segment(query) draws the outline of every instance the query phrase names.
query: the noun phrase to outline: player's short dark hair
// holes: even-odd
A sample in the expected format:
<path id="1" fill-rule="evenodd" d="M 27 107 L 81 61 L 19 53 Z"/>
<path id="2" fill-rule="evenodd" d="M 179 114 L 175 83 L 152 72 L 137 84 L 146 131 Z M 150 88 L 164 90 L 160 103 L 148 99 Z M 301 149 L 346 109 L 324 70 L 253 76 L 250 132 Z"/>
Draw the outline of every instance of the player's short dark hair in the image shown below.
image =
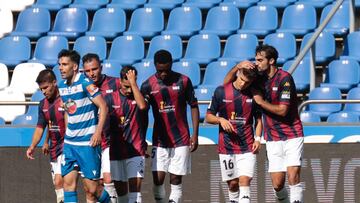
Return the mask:
<path id="1" fill-rule="evenodd" d="M 246 78 L 250 80 L 254 80 L 257 76 L 258 74 L 258 70 L 255 68 L 250 69 L 244 68 L 243 68 L 239 70 Z"/>
<path id="2" fill-rule="evenodd" d="M 58 55 L 58 59 L 62 57 L 69 57 L 71 61 L 77 64 L 78 66 L 80 62 L 80 55 L 77 51 L 73 50 L 70 50 L 64 49 L 60 51 Z"/>
<path id="3" fill-rule="evenodd" d="M 133 70 L 135 71 L 135 75 L 137 75 L 137 71 L 135 67 L 131 66 L 125 66 L 121 69 L 120 74 L 120 78 L 123 79 L 127 80 L 127 78 L 126 74 L 129 70 Z"/>
<path id="4" fill-rule="evenodd" d="M 100 59 L 98 55 L 94 53 L 88 53 L 82 57 L 82 62 L 83 64 L 87 62 L 90 62 L 94 60 L 98 62 L 100 65 Z"/>
<path id="5" fill-rule="evenodd" d="M 47 69 L 40 71 L 36 79 L 36 82 L 39 86 L 42 83 L 47 82 L 51 82 L 56 81 L 56 77 L 54 73 L 51 69 Z"/>
<path id="6" fill-rule="evenodd" d="M 274 60 L 276 65 L 276 62 L 278 58 L 278 52 L 275 47 L 274 47 L 270 45 L 264 44 L 263 45 L 259 45 L 256 47 L 255 54 L 257 54 L 263 52 L 265 53 L 267 59 L 270 60 L 272 57 Z"/>
<path id="7" fill-rule="evenodd" d="M 172 56 L 170 52 L 166 50 L 161 50 L 157 51 L 154 55 L 154 62 L 155 66 L 157 64 L 165 64 L 172 63 Z"/>

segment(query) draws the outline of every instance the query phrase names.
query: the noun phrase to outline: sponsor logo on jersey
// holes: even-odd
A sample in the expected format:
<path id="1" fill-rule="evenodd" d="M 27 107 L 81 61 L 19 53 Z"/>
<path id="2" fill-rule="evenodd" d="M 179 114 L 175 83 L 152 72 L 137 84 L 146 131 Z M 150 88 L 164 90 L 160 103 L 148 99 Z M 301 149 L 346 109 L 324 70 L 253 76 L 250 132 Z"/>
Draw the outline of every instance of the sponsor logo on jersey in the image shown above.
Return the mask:
<path id="1" fill-rule="evenodd" d="M 289 82 L 285 82 L 284 87 L 289 87 L 290 85 L 290 83 Z"/>
<path id="2" fill-rule="evenodd" d="M 175 90 L 180 90 L 180 86 L 172 86 L 172 89 Z"/>
<path id="3" fill-rule="evenodd" d="M 278 89 L 278 87 L 272 87 L 272 91 L 277 91 Z"/>
<path id="4" fill-rule="evenodd" d="M 222 101 L 226 103 L 232 103 L 233 101 L 234 100 L 229 100 L 223 99 Z"/>

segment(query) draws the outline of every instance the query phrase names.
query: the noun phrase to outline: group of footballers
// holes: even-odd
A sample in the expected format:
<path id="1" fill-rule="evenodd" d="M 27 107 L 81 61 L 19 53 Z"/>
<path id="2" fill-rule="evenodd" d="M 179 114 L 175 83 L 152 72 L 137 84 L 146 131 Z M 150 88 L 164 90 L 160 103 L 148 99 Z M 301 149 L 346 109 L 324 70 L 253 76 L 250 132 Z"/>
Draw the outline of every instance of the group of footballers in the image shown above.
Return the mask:
<path id="1" fill-rule="evenodd" d="M 34 150 L 41 140 L 44 130 L 48 129 L 42 151 L 49 154 L 57 202 L 78 202 L 77 192 L 77 182 L 78 176 L 82 177 L 87 202 L 136 203 L 142 202 L 141 185 L 144 176 L 147 145 L 145 138 L 148 125 L 148 109 L 152 108 L 154 119 L 151 156 L 151 167 L 153 178 L 153 195 L 156 203 L 180 203 L 182 198 L 182 176 L 191 173 L 191 153 L 198 148 L 199 111 L 198 103 L 191 80 L 186 76 L 171 70 L 173 61 L 170 52 L 162 49 L 155 53 L 154 58 L 156 72 L 145 81 L 139 89 L 136 81 L 137 71 L 133 66 L 124 66 L 119 73 L 119 78 L 110 77 L 102 73 L 102 68 L 98 55 L 90 53 L 82 57 L 83 73 L 79 72 L 80 55 L 74 50 L 62 50 L 57 57 L 62 80 L 58 81 L 51 70 L 42 70 L 36 80 L 45 97 L 40 101 L 38 122 L 34 133 L 32 142 L 26 153 L 29 159 L 34 159 Z M 301 159 L 303 151 L 303 134 L 302 125 L 297 112 L 296 89 L 291 75 L 276 67 L 277 50 L 269 45 L 259 45 L 256 50 L 255 63 L 248 61 L 239 62 L 225 77 L 224 84 L 216 89 L 206 115 L 206 122 L 219 125 L 219 136 L 218 149 L 223 181 L 227 181 L 229 188 L 229 198 L 232 203 L 250 203 L 250 183 L 254 173 L 256 155 L 260 149 L 261 134 L 264 134 L 271 177 L 275 195 L 279 202 L 303 203 L 303 192 L 300 180 Z M 168 172 L 170 176 L 171 194 L 166 198 L 164 180 Z M 187 105 L 191 106 L 192 136 L 190 133 L 186 113 Z M 286 173 L 290 189 L 290 198 L 285 187 Z"/>

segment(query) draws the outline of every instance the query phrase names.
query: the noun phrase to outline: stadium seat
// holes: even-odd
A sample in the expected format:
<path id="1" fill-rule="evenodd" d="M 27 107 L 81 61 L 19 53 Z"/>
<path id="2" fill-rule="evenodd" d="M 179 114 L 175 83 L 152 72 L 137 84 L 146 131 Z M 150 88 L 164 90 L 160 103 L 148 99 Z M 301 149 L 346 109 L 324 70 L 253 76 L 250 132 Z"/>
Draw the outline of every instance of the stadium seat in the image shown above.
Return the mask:
<path id="1" fill-rule="evenodd" d="M 145 50 L 144 45 L 144 41 L 141 36 L 133 35 L 129 35 L 127 36 L 120 36 L 114 39 L 112 43 L 108 58 L 108 61 L 113 62 L 117 62 L 121 64 L 122 65 L 129 65 L 134 63 L 142 59 L 143 59 Z"/>
<path id="2" fill-rule="evenodd" d="M 170 12 L 166 29 L 161 33 L 163 34 L 172 35 L 179 35 L 180 37 L 184 37 L 188 38 L 192 35 L 193 35 L 202 28 L 202 16 L 201 11 L 199 8 L 195 7 L 178 7 L 173 9 Z"/>
<path id="3" fill-rule="evenodd" d="M 254 60 L 255 50 L 255 49 L 258 44 L 258 38 L 253 34 L 235 34 L 230 36 L 229 36 L 226 42 L 223 55 L 221 56 L 223 57 L 218 60 L 229 60 L 239 62 L 245 60 Z"/>
<path id="4" fill-rule="evenodd" d="M 11 124 L 14 125 L 37 125 L 38 117 L 37 111 L 35 112 L 25 113 L 27 114 L 17 116 L 12 122 Z"/>
<path id="5" fill-rule="evenodd" d="M 277 32 L 284 33 L 291 33 L 297 36 L 303 36 L 307 33 L 311 32 L 315 29 L 317 24 L 316 11 L 314 7 L 310 5 L 304 4 L 294 4 L 296 5 L 291 5 L 285 8 L 284 12 L 282 16 L 282 20 L 281 25 Z"/>
<path id="6" fill-rule="evenodd" d="M 116 77 L 119 78 L 120 76 L 120 72 L 122 68 L 121 64 L 116 62 L 104 62 L 106 63 L 102 63 L 102 73 L 112 77 Z"/>
<path id="7" fill-rule="evenodd" d="M 240 26 L 240 13 L 237 7 L 233 6 L 229 5 L 231 6 L 219 6 L 213 7 L 208 11 L 205 23 L 203 30 L 200 31 L 200 34 L 215 34 L 221 37 L 225 37 L 236 32 L 237 28 L 238 30 Z"/>
<path id="8" fill-rule="evenodd" d="M 36 83 L 36 79 L 40 71 L 41 71 L 47 68 L 43 64 L 37 63 L 21 63 L 16 66 L 13 73 L 11 81 L 9 87 L 19 90 L 25 94 L 33 94 L 37 89 L 38 91 L 38 84 Z"/>
<path id="9" fill-rule="evenodd" d="M 149 0 L 147 4 L 143 5 L 146 7 L 158 7 L 162 9 L 169 10 L 181 5 L 184 1 L 185 0 Z"/>
<path id="10" fill-rule="evenodd" d="M 351 112 L 357 114 L 359 117 L 360 115 L 360 103 L 353 103 L 355 104 L 346 103 L 344 107 L 344 111 L 349 112 Z M 360 87 L 356 87 L 351 89 L 350 90 L 347 95 L 346 99 L 349 100 L 360 100 Z"/>
<path id="11" fill-rule="evenodd" d="M 1 21 L 0 28 L 0 38 L 1 38 L 6 34 L 10 33 L 13 29 L 13 23 L 14 23 L 12 11 L 8 8 L 5 8 L 1 7 L 0 10 L 0 23 Z"/>
<path id="12" fill-rule="evenodd" d="M 154 60 L 144 60 L 144 61 L 137 63 L 133 64 L 133 65 L 136 69 L 138 73 L 137 78 L 137 83 L 141 88 L 141 84 L 145 81 L 152 75 L 156 73 L 156 69 L 154 64 L 153 61 Z"/>
<path id="13" fill-rule="evenodd" d="M 8 8 L 12 11 L 17 12 L 19 12 L 23 10 L 27 7 L 33 4 L 34 4 L 35 0 L 1 0 L 0 3 L 2 8 Z"/>
<path id="14" fill-rule="evenodd" d="M 332 60 L 335 58 L 336 51 L 336 47 L 335 38 L 331 33 L 326 32 L 322 32 L 318 37 L 316 40 L 315 45 L 315 62 L 318 64 L 327 64 Z M 310 39 L 312 37 L 313 33 L 309 33 L 304 36 L 302 41 L 300 50 L 302 50 Z M 309 57 L 309 55 L 310 51 L 308 51 L 306 56 L 304 57 Z"/>
<path id="15" fill-rule="evenodd" d="M 201 9 L 211 9 L 209 8 L 213 7 L 221 2 L 221 0 L 186 0 L 184 4 L 183 2 L 183 6 L 193 6 L 197 7 Z"/>
<path id="16" fill-rule="evenodd" d="M 284 8 L 291 4 L 292 4 L 298 0 L 260 0 L 262 1 L 258 2 L 258 5 L 269 5 L 273 6 L 277 8 Z"/>
<path id="17" fill-rule="evenodd" d="M 121 8 L 125 10 L 134 10 L 139 7 L 144 5 L 147 1 L 148 0 L 111 0 L 111 3 L 106 6 L 109 7 L 117 7 Z"/>
<path id="18" fill-rule="evenodd" d="M 72 4 L 69 5 L 69 7 L 74 8 L 82 8 L 87 10 L 94 11 L 99 9 L 104 6 L 106 6 L 109 2 L 109 0 L 74 0 Z"/>
<path id="19" fill-rule="evenodd" d="M 326 6 L 326 5 L 331 3 L 334 1 L 332 0 L 299 0 L 295 3 L 304 4 L 308 4 L 314 6 L 316 8 L 322 8 Z"/>
<path id="20" fill-rule="evenodd" d="M 26 109 L 24 105 L 0 105 L 0 117 L 4 119 L 6 122 L 10 122 L 14 120 L 16 116 L 24 114 Z M 0 101 L 8 101 L 21 102 L 25 102 L 25 96 L 21 91 L 9 87 L 2 90 L 0 90 Z"/>
<path id="21" fill-rule="evenodd" d="M 327 122 L 332 123 L 358 123 L 359 121 L 359 116 L 353 113 L 349 112 L 339 112 L 337 113 L 333 113 L 328 116 L 327 121 Z"/>
<path id="22" fill-rule="evenodd" d="M 209 64 L 207 66 L 205 70 L 203 81 L 199 88 L 208 87 L 216 87 L 223 84 L 223 81 L 226 75 L 236 64 L 235 62 L 229 61 L 215 61 L 217 62 L 212 62 Z"/>
<path id="23" fill-rule="evenodd" d="M 185 75 L 189 77 L 194 87 L 198 86 L 200 84 L 201 74 L 200 68 L 199 64 L 193 61 L 182 60 L 174 63 L 173 62 L 172 69 L 173 71 L 178 72 Z"/>
<path id="24" fill-rule="evenodd" d="M 294 80 L 297 92 L 302 93 L 304 93 L 308 91 L 310 86 L 310 61 L 306 58 L 299 63 L 299 64 L 292 76 Z M 288 71 L 292 64 L 293 64 L 294 60 L 289 60 L 291 61 L 287 61 L 283 66 L 283 70 Z"/>
<path id="25" fill-rule="evenodd" d="M 343 36 L 349 33 L 349 5 L 348 3 L 344 1 L 344 2 L 339 8 L 335 14 L 328 23 L 324 29 L 325 32 L 329 32 L 335 35 L 336 36 Z M 334 5 L 335 4 L 330 4 L 323 8 L 320 19 L 320 24 L 324 21 L 326 17 L 329 13 Z"/>
<path id="26" fill-rule="evenodd" d="M 74 45 L 74 50 L 75 50 L 79 53 L 81 57 L 88 53 L 94 53 L 98 55 L 101 61 L 102 60 L 106 59 L 107 48 L 106 39 L 101 36 L 83 36 L 76 39 Z"/>
<path id="27" fill-rule="evenodd" d="M 217 87 L 199 87 L 201 88 L 197 88 L 193 91 L 195 91 L 195 96 L 197 97 L 198 101 L 211 101 L 212 99 L 213 94 L 216 88 Z M 209 105 L 207 104 L 199 104 L 199 109 L 200 115 L 199 113 L 200 119 L 200 121 L 204 121 L 205 116 Z M 191 116 L 189 117 L 191 118 Z M 191 121 L 191 119 L 189 120 Z"/>
<path id="28" fill-rule="evenodd" d="M 5 120 L 4 119 L 0 117 L 0 125 L 5 125 Z"/>
<path id="29" fill-rule="evenodd" d="M 319 115 L 309 112 L 301 112 L 300 114 L 300 118 L 303 123 L 312 123 L 321 122 L 321 119 Z"/>
<path id="30" fill-rule="evenodd" d="M 52 68 L 52 69 L 55 75 L 58 82 L 62 81 L 64 79 L 62 79 L 60 71 L 58 65 L 57 65 Z"/>
<path id="31" fill-rule="evenodd" d="M 54 25 L 52 31 L 48 32 L 48 35 L 54 36 L 64 36 L 70 39 L 74 39 L 78 37 L 82 34 L 87 31 L 88 27 L 88 14 L 86 10 L 81 8 L 64 8 L 60 10 L 59 10 L 56 15 Z"/>
<path id="32" fill-rule="evenodd" d="M 341 99 L 341 93 L 339 89 L 334 87 L 317 87 L 310 91 L 309 98 L 309 100 L 320 100 L 337 99 Z M 309 111 L 320 116 L 323 119 L 327 117 L 328 117 L 331 113 L 340 111 L 342 104 L 330 103 L 328 104 L 309 104 Z"/>
<path id="33" fill-rule="evenodd" d="M 217 59 L 220 55 L 221 49 L 219 36 L 212 34 L 197 34 L 199 35 L 194 35 L 189 39 L 184 58 L 188 60 L 193 60 L 198 63 L 201 64 L 206 64 L 212 61 Z"/>
<path id="34" fill-rule="evenodd" d="M 294 35 L 290 33 L 274 33 L 267 35 L 264 39 L 264 44 L 267 44 L 273 46 L 278 50 L 279 56 L 277 62 L 278 64 L 282 64 L 288 60 L 289 60 L 295 57 L 296 53 L 296 40 Z"/>
<path id="35" fill-rule="evenodd" d="M 43 8 L 50 9 L 48 10 L 55 11 L 60 10 L 62 8 L 69 5 L 72 1 L 73 0 L 37 0 L 35 4 L 33 4 L 34 7 Z"/>
<path id="36" fill-rule="evenodd" d="M 130 22 L 128 30 L 123 34 L 126 35 L 137 35 L 141 36 L 145 38 L 150 38 L 158 34 L 163 30 L 164 26 L 164 16 L 163 12 L 160 8 L 156 7 L 151 7 L 153 8 L 147 7 L 149 8 L 139 8 L 133 11 L 132 15 L 131 16 Z"/>
<path id="37" fill-rule="evenodd" d="M 360 31 L 355 31 L 357 32 L 353 32 L 347 35 L 346 40 L 344 40 L 345 44 L 344 47 L 344 51 L 343 56 L 340 57 L 343 58 L 347 58 L 356 60 L 360 62 L 360 45 L 359 47 L 360 41 Z"/>
<path id="38" fill-rule="evenodd" d="M 36 39 L 42 36 L 47 33 L 50 29 L 51 19 L 49 10 L 44 8 L 38 8 L 32 7 L 34 8 L 28 8 L 20 12 L 19 16 L 18 16 L 16 25 L 15 29 L 11 34 L 11 35 L 18 36 L 25 36 L 30 38 L 31 39 Z"/>
<path id="39" fill-rule="evenodd" d="M 346 92 L 357 85 L 360 81 L 360 67 L 358 62 L 354 60 L 350 59 L 342 59 L 338 60 L 335 60 L 330 63 L 328 68 L 328 72 L 329 72 L 326 79 L 327 83 L 320 83 L 321 87 L 334 87 L 339 88 L 342 92 Z"/>
<path id="40" fill-rule="evenodd" d="M 62 36 L 43 36 L 37 41 L 34 52 L 34 56 L 33 57 L 29 62 L 43 63 L 46 66 L 53 66 L 57 64 L 58 60 L 58 53 L 63 49 L 68 49 L 68 46 L 69 47 L 67 38 Z"/>
<path id="41" fill-rule="evenodd" d="M 35 91 L 33 95 L 31 97 L 31 101 L 40 101 L 45 98 L 43 93 L 41 92 L 43 91 L 38 90 L 36 91 Z M 37 106 L 36 107 L 37 109 Z"/>
<path id="42" fill-rule="evenodd" d="M 277 29 L 278 25 L 278 13 L 275 7 L 268 5 L 264 5 L 262 6 L 254 6 L 247 9 L 245 15 L 242 27 L 238 32 L 239 33 L 243 33 L 254 34 L 262 37 L 268 34 L 273 32 Z"/>
<path id="43" fill-rule="evenodd" d="M 222 5 L 228 5 L 226 6 L 231 5 L 238 7 L 236 8 L 244 9 L 249 8 L 249 7 L 254 5 L 260 0 L 223 0 L 223 2 L 219 4 Z"/>
<path id="44" fill-rule="evenodd" d="M 0 63 L 3 63 L 8 66 L 8 68 L 12 67 L 12 68 L 16 66 L 18 64 L 27 60 L 29 60 L 31 51 L 31 46 L 29 38 L 22 36 L 8 36 L 1 39 L 0 40 Z"/>
<path id="45" fill-rule="evenodd" d="M 100 9 L 95 12 L 90 30 L 85 34 L 94 36 L 99 35 L 104 37 L 108 39 L 112 39 L 124 32 L 126 28 L 126 15 L 124 10 L 120 8 L 112 8 L 108 7 L 110 8 L 104 8 Z"/>
<path id="46" fill-rule="evenodd" d="M 151 39 L 148 51 L 146 58 L 149 59 L 153 59 L 154 55 L 157 51 L 162 49 L 166 50 L 170 52 L 174 61 L 180 59 L 182 56 L 182 50 L 183 52 L 182 45 L 182 41 L 180 37 L 176 35 L 159 35 L 157 36 L 156 36 Z"/>
<path id="47" fill-rule="evenodd" d="M 0 63 L 0 89 L 2 89 L 8 87 L 9 83 L 9 76 L 8 69 L 6 65 L 2 63 Z"/>

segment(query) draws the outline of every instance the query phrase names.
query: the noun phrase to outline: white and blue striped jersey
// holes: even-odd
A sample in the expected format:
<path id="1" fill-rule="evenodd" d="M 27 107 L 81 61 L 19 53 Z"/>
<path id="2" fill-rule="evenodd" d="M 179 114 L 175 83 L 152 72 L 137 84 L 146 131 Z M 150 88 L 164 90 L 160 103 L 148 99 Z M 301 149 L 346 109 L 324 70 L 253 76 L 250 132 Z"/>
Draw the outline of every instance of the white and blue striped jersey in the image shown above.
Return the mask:
<path id="1" fill-rule="evenodd" d="M 67 85 L 65 79 L 59 83 L 59 92 L 64 104 L 64 108 L 65 108 L 68 114 L 67 123 L 67 127 L 64 140 L 64 143 L 80 146 L 89 146 L 90 141 L 91 137 L 94 133 L 97 126 L 98 120 L 98 108 L 91 100 L 97 96 L 101 94 L 97 86 L 94 85 L 92 81 L 87 78 L 81 73 L 77 73 L 76 77 L 72 85 Z"/>

